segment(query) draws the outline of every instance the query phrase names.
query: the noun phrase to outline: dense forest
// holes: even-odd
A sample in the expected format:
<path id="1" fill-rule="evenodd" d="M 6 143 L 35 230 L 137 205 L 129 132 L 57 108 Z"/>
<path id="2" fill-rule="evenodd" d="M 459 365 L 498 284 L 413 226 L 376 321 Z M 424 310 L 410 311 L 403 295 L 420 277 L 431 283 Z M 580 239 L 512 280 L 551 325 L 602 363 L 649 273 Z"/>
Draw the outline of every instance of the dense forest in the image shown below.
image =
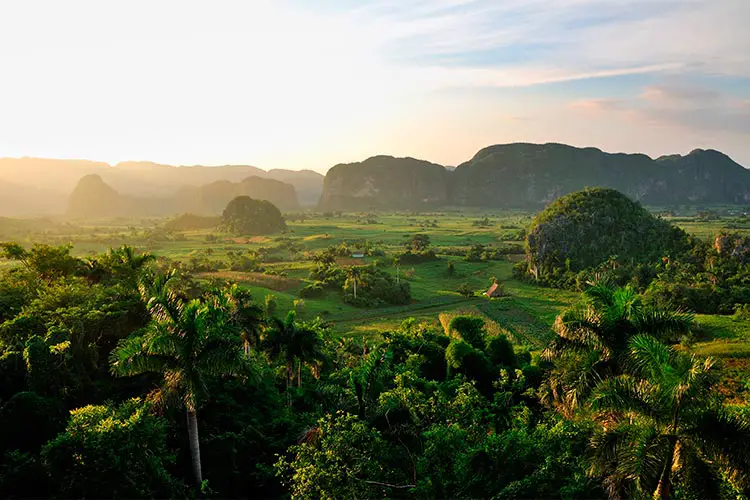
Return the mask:
<path id="1" fill-rule="evenodd" d="M 725 287 L 732 303 L 747 271 L 747 237 L 720 235 L 708 249 L 618 193 L 600 189 L 576 193 L 553 204 L 525 229 L 527 258 L 516 267 L 520 277 L 542 285 L 582 289 L 579 302 L 559 313 L 543 350 L 520 345 L 475 314 L 441 315 L 439 326 L 412 318 L 371 338 L 334 334 L 328 320 L 279 309 L 273 298 L 256 299 L 248 289 L 219 278 L 201 279 L 170 259 L 124 247 L 89 257 L 75 257 L 70 246 L 2 244 L 2 257 L 14 264 L 0 271 L 0 412 L 1 418 L 0 496 L 6 497 L 80 497 L 509 498 L 745 498 L 750 492 L 750 416 L 746 406 L 726 405 L 717 389 L 719 362 L 686 351 L 698 332 L 695 317 L 673 299 L 685 298 L 667 285 L 703 291 L 701 268 L 709 264 L 716 277 L 709 298 Z M 409 285 L 377 265 L 341 267 L 339 251 L 331 247 L 311 254 L 311 282 L 300 297 L 335 291 L 358 308 L 411 302 Z M 414 234 L 405 242 L 397 263 L 440 263 L 427 234 Z M 247 231 L 237 223 L 247 211 L 261 210 L 279 224 L 279 212 L 263 203 L 239 197 L 225 212 L 221 222 L 240 234 Z M 607 249 L 632 233 L 638 231 L 640 241 L 615 258 Z M 466 263 L 494 258 L 487 247 L 467 249 Z M 579 238 L 572 254 L 568 237 Z M 457 273 L 451 260 L 446 273 Z"/>

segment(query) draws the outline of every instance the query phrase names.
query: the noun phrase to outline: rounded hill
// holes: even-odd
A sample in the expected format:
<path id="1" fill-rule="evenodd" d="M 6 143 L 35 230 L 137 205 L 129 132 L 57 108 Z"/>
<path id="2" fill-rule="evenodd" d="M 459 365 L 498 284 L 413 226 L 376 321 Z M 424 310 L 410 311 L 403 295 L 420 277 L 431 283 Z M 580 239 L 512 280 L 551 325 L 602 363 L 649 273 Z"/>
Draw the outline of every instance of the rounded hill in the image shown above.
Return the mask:
<path id="1" fill-rule="evenodd" d="M 654 216 L 639 204 L 616 190 L 601 188 L 591 188 L 569 194 L 558 199 L 535 217 L 529 228 L 526 242 L 528 271 L 538 279 L 566 271 L 574 272 L 595 267 L 605 262 L 612 256 L 617 256 L 619 261 L 632 263 L 653 261 L 667 255 L 681 252 L 687 248 L 688 236 L 684 231 Z"/>

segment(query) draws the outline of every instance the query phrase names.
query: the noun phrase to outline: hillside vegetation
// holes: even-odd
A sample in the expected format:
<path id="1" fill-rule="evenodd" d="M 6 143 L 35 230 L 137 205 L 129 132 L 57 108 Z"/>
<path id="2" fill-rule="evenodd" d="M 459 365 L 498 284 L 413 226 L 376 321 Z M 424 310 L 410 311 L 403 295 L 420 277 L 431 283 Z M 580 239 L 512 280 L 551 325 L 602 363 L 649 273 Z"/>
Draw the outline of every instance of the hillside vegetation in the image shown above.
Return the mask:
<path id="1" fill-rule="evenodd" d="M 593 188 L 569 194 L 559 198 L 534 218 L 528 229 L 526 242 L 528 271 L 538 279 L 546 279 L 567 271 L 576 272 L 601 265 L 611 258 L 631 264 L 656 261 L 667 255 L 681 253 L 688 249 L 688 237 L 684 231 L 654 216 L 640 205 L 617 191 L 611 189 Z"/>

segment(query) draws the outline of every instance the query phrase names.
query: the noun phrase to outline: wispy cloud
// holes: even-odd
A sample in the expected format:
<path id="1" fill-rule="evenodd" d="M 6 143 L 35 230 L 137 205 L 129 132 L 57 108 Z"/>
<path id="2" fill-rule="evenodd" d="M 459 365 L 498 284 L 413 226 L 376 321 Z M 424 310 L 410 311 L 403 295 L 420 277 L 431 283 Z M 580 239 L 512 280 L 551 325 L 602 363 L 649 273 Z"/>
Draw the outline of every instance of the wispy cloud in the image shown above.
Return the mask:
<path id="1" fill-rule="evenodd" d="M 652 101 L 708 101 L 718 99 L 721 94 L 717 91 L 710 89 L 693 86 L 654 85 L 645 87 L 643 91 L 640 95 L 640 98 Z"/>
<path id="2" fill-rule="evenodd" d="M 568 106 L 572 109 L 587 112 L 603 112 L 623 109 L 625 105 L 624 101 L 620 99 L 597 98 L 595 99 L 588 99 L 572 101 Z"/>
<path id="3" fill-rule="evenodd" d="M 750 16 L 750 2 L 742 0 L 637 0 L 626 2 L 615 0 L 509 0 L 459 0 L 435 2 L 422 1 L 372 2 L 356 10 L 356 19 L 378 42 L 378 49 L 386 61 L 411 67 L 439 68 L 463 75 L 473 75 L 480 86 L 488 83 L 486 73 L 472 70 L 484 69 L 514 73 L 532 67 L 536 73 L 554 74 L 555 78 L 542 78 L 542 82 L 604 77 L 642 71 L 723 73 L 750 76 L 750 37 L 743 36 L 746 21 Z M 540 78 L 528 78 L 529 85 L 539 83 Z"/>

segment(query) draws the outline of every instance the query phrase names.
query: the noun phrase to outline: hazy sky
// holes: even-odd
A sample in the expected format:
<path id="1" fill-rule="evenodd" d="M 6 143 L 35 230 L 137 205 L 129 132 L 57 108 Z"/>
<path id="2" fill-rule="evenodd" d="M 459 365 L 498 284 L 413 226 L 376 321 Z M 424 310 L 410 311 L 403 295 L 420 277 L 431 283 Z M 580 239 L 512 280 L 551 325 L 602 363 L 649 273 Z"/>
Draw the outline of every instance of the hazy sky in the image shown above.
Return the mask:
<path id="1" fill-rule="evenodd" d="M 713 147 L 750 166 L 750 0 L 305 0 L 220 0 L 78 1 L 0 0 L 0 155 L 87 158 L 112 162 L 144 159 L 173 164 L 250 164 L 264 168 L 311 168 L 322 171 L 339 162 L 357 161 L 375 154 L 408 155 L 450 165 L 466 160 L 483 146 L 514 141 L 555 142 L 656 155 Z"/>

